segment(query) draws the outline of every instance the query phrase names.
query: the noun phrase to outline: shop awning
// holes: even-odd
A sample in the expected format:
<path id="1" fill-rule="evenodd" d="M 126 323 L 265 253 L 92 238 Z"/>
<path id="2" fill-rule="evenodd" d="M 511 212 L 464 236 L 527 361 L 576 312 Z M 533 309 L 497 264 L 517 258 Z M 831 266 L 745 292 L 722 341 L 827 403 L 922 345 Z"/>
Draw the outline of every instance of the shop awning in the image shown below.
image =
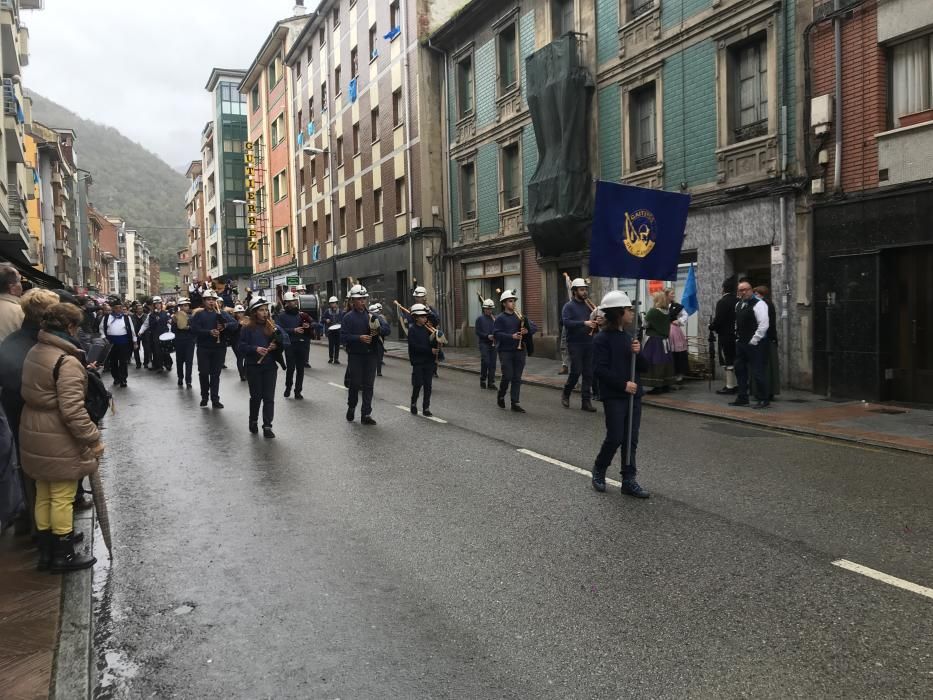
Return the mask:
<path id="1" fill-rule="evenodd" d="M 19 243 L 15 241 L 0 241 L 0 262 L 8 262 L 18 269 L 21 275 L 37 286 L 50 289 L 62 289 L 66 286 L 59 280 L 33 267 L 23 254 Z"/>

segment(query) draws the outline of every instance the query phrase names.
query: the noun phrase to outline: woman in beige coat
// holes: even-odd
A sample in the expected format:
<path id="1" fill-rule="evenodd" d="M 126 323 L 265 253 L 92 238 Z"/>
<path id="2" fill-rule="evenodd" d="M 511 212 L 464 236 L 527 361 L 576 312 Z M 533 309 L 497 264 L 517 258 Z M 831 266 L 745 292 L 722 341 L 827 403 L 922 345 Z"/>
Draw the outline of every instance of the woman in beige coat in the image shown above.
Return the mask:
<path id="1" fill-rule="evenodd" d="M 23 368 L 22 396 L 25 403 L 20 426 L 20 447 L 22 468 L 36 483 L 35 519 L 39 535 L 40 569 L 49 568 L 54 573 L 88 568 L 96 562 L 92 556 L 75 552 L 72 539 L 73 519 L 72 503 L 78 480 L 94 472 L 103 451 L 100 434 L 84 406 L 88 384 L 84 355 L 76 336 L 83 317 L 81 311 L 73 304 L 59 303 L 50 307 L 44 315 L 37 343 L 27 354 Z"/>

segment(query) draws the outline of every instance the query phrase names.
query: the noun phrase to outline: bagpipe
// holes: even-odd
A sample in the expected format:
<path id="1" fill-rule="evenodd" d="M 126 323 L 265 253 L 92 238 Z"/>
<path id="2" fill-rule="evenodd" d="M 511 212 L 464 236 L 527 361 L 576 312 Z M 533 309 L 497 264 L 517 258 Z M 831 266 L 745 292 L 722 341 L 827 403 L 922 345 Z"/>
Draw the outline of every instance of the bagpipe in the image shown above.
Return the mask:
<path id="1" fill-rule="evenodd" d="M 567 285 L 568 295 L 572 301 L 573 298 L 572 289 L 570 285 L 571 281 L 570 275 L 565 271 L 563 273 L 565 280 L 565 284 Z M 598 309 L 588 296 L 584 301 L 591 313 L 591 314 Z M 594 327 L 588 329 L 588 335 L 593 336 L 596 332 L 598 328 Z"/>
<path id="2" fill-rule="evenodd" d="M 273 356 L 277 364 L 285 371 L 286 365 L 284 358 L 284 349 L 286 342 L 285 334 L 279 326 L 274 324 L 274 330 L 266 347 L 267 353 L 260 356 L 257 364 L 261 365 L 268 357 Z"/>
<path id="3" fill-rule="evenodd" d="M 448 342 L 447 338 L 442 329 L 436 328 L 430 322 L 426 322 L 425 326 L 431 334 L 431 339 L 436 342 L 439 347 L 447 344 Z M 413 318 L 413 317 L 409 309 L 403 306 L 396 299 L 394 303 L 398 310 L 403 314 L 409 318 Z"/>

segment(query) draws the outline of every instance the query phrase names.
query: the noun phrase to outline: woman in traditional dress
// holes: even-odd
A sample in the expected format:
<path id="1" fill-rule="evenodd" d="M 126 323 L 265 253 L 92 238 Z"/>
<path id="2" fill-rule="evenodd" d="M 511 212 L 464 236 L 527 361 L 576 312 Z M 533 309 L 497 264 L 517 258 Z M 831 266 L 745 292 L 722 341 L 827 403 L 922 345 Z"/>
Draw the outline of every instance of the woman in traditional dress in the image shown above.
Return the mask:
<path id="1" fill-rule="evenodd" d="M 671 324 L 668 309 L 668 296 L 664 290 L 656 292 L 653 296 L 653 308 L 647 312 L 644 319 L 646 340 L 643 351 L 644 358 L 650 365 L 650 369 L 641 376 L 643 385 L 650 388 L 648 394 L 655 394 L 669 391 L 673 380 L 673 364 L 669 344 L 669 336 Z"/>

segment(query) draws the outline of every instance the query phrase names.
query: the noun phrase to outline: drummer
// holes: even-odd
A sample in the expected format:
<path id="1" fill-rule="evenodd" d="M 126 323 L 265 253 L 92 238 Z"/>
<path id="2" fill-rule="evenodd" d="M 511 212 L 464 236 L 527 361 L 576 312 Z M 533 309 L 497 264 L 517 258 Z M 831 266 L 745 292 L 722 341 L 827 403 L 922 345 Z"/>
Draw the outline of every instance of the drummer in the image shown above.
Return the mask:
<path id="1" fill-rule="evenodd" d="M 147 316 L 140 331 L 140 335 L 148 330 L 151 341 L 152 358 L 151 369 L 160 373 L 164 371 L 170 371 L 173 365 L 171 356 L 162 346 L 161 335 L 170 332 L 169 325 L 171 319 L 169 315 L 163 308 L 161 296 L 153 296 L 152 301 L 152 310 Z"/>
<path id="2" fill-rule="evenodd" d="M 192 389 L 192 374 L 195 345 L 195 338 L 191 331 L 190 324 L 190 299 L 181 297 L 178 302 L 178 309 L 172 316 L 170 322 L 170 328 L 174 335 L 175 348 L 177 365 L 177 383 L 180 388 L 184 383 L 187 389 Z"/>

